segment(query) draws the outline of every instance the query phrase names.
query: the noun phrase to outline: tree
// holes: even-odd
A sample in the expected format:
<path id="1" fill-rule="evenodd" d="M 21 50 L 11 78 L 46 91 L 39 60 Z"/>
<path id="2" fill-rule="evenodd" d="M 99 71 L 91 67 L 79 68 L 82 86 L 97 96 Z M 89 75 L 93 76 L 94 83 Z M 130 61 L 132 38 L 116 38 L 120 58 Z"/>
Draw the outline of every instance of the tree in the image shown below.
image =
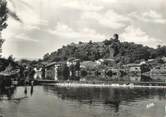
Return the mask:
<path id="1" fill-rule="evenodd" d="M 43 56 L 43 60 L 47 60 L 50 55 L 51 54 L 47 53 Z"/>
<path id="2" fill-rule="evenodd" d="M 140 66 L 141 70 L 142 73 L 150 71 L 150 65 L 144 64 L 143 64 Z"/>
<path id="3" fill-rule="evenodd" d="M 6 0 L 0 0 L 0 32 L 7 27 L 7 25 L 6 21 L 8 16 L 7 15 L 8 13 L 7 4 Z"/>
<path id="4" fill-rule="evenodd" d="M 156 50 L 156 56 L 159 56 L 157 57 L 162 56 L 166 56 L 166 46 L 160 46 L 160 44 Z"/>
<path id="5" fill-rule="evenodd" d="M 8 58 L 9 63 L 10 62 L 14 62 L 15 61 L 15 57 L 14 59 L 13 55 L 10 55 Z"/>

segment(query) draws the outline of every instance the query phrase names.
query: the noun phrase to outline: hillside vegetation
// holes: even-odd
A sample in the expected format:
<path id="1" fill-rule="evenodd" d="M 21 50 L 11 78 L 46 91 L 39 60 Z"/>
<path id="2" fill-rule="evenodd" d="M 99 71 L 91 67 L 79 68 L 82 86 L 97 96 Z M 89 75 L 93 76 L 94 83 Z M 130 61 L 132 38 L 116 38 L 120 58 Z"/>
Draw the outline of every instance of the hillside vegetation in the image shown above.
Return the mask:
<path id="1" fill-rule="evenodd" d="M 127 42 L 120 42 L 120 41 L 117 37 L 116 39 L 110 38 L 112 39 L 107 39 L 102 42 L 95 42 L 89 41 L 88 43 L 82 42 L 77 43 L 72 43 L 59 49 L 58 50 L 51 53 L 50 54 L 48 53 L 43 56 L 43 60 L 46 61 L 50 62 L 55 61 L 64 61 L 69 59 L 70 58 L 74 58 L 79 59 L 82 61 L 92 61 L 105 58 L 107 59 L 109 58 L 113 59 L 118 63 L 126 64 L 129 63 L 136 63 L 142 61 L 140 60 L 155 59 L 164 56 L 166 56 L 166 46 L 161 46 L 159 45 L 156 49 L 141 45 L 142 44 L 138 44 Z"/>

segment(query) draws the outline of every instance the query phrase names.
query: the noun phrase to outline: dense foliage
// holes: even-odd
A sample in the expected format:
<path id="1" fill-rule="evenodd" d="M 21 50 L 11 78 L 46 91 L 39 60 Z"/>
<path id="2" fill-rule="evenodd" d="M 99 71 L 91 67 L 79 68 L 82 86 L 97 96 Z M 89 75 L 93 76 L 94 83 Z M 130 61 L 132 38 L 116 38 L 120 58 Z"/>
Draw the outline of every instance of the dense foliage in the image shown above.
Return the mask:
<path id="1" fill-rule="evenodd" d="M 8 11 L 7 7 L 7 3 L 6 0 L 0 0 L 0 31 L 1 31 L 5 28 L 7 27 L 6 21 L 8 16 L 7 15 Z"/>
<path id="2" fill-rule="evenodd" d="M 102 42 L 93 42 L 91 41 L 88 43 L 79 42 L 78 44 L 72 43 L 66 46 L 64 46 L 56 51 L 51 53 L 51 54 L 48 53 L 44 55 L 43 60 L 46 61 L 63 61 L 68 59 L 72 57 L 79 59 L 82 61 L 88 60 L 92 61 L 104 58 L 108 58 L 115 59 L 116 62 L 119 63 L 125 64 L 128 63 L 136 63 L 142 61 L 140 60 L 154 59 L 159 57 L 166 56 L 166 46 L 158 46 L 156 49 L 141 45 L 142 44 L 138 44 L 126 42 L 121 42 L 117 39 L 108 39 L 110 40 L 105 40 Z"/>
<path id="3" fill-rule="evenodd" d="M 14 69 L 20 68 L 20 67 L 17 62 L 15 62 L 14 58 L 11 56 L 9 56 L 8 59 L 2 58 L 0 58 L 0 72 L 3 71 L 10 65 L 10 68 L 11 66 L 13 70 Z"/>

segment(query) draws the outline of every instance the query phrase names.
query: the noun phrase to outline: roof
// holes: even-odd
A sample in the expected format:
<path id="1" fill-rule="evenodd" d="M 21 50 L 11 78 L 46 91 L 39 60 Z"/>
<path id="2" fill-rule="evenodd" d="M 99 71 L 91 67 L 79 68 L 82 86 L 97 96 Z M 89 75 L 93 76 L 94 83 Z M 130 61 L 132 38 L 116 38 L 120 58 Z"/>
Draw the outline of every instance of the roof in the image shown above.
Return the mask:
<path id="1" fill-rule="evenodd" d="M 91 61 L 84 61 L 80 63 L 80 66 L 82 66 L 90 68 L 94 68 L 99 65 L 95 62 Z"/>
<path id="2" fill-rule="evenodd" d="M 139 64 L 131 63 L 133 64 L 128 64 L 122 66 L 129 67 L 140 67 L 140 64 Z"/>
<path id="3" fill-rule="evenodd" d="M 50 62 L 52 63 L 48 63 L 45 67 L 49 67 L 57 64 L 57 62 Z"/>
<path id="4" fill-rule="evenodd" d="M 0 72 L 0 76 L 10 76 L 18 74 L 20 71 L 19 69 L 14 69 L 16 70 L 8 71 L 4 71 Z"/>
<path id="5" fill-rule="evenodd" d="M 71 62 L 75 62 L 80 61 L 80 59 L 76 59 L 72 57 L 73 58 L 69 58 L 68 61 Z"/>
<path id="6" fill-rule="evenodd" d="M 49 63 L 46 65 L 44 66 L 46 67 L 50 67 L 56 65 L 61 65 L 67 62 L 64 61 L 62 62 L 53 62 Z"/>
<path id="7" fill-rule="evenodd" d="M 115 62 L 115 60 L 113 59 L 103 59 L 105 63 L 106 62 Z"/>

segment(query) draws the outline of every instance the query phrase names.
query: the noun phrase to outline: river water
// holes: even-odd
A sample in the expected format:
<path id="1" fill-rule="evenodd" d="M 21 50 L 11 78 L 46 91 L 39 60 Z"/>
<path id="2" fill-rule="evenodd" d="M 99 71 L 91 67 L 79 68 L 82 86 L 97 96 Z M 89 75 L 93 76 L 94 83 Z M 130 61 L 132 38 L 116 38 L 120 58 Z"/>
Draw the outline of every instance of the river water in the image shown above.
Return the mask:
<path id="1" fill-rule="evenodd" d="M 52 86 L 35 86 L 32 91 L 31 87 L 27 87 L 27 94 L 25 91 L 25 87 L 18 87 L 13 91 L 11 95 L 2 94 L 0 98 L 0 114 L 4 117 L 166 117 L 166 89 L 159 89 L 137 88 L 97 88 L 68 88 Z"/>

